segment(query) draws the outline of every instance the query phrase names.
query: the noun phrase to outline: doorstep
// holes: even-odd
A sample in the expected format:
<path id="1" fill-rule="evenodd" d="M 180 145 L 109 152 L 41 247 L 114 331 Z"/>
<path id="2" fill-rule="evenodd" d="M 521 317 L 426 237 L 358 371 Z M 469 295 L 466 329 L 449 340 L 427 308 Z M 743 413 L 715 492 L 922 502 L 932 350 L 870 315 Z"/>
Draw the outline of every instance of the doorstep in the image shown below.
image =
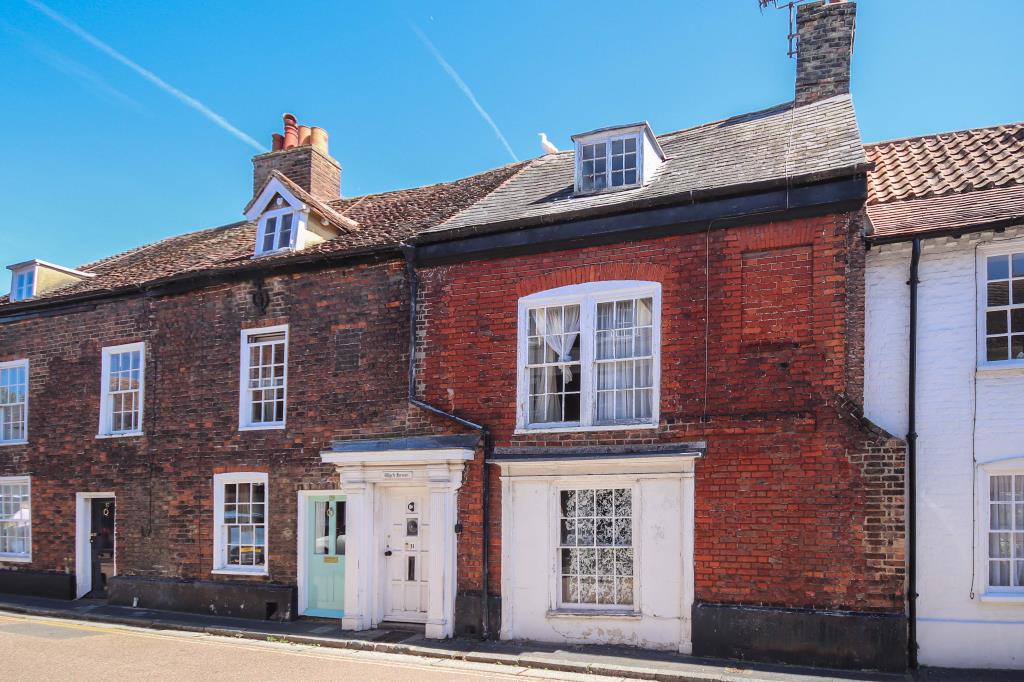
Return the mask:
<path id="1" fill-rule="evenodd" d="M 874 680 L 890 682 L 907 679 L 905 675 L 841 671 L 707 659 L 626 647 L 561 645 L 529 642 L 484 641 L 472 639 L 428 640 L 419 632 L 395 627 L 356 632 L 342 630 L 338 625 L 323 619 L 303 619 L 288 622 L 251 620 L 108 605 L 95 601 L 70 601 L 0 594 L 0 611 L 171 630 L 177 630 L 265 641 L 269 640 L 327 647 L 363 650 L 483 663 L 502 664 L 542 670 L 613 676 L 618 678 L 696 682 L 821 682 L 827 680 Z"/>

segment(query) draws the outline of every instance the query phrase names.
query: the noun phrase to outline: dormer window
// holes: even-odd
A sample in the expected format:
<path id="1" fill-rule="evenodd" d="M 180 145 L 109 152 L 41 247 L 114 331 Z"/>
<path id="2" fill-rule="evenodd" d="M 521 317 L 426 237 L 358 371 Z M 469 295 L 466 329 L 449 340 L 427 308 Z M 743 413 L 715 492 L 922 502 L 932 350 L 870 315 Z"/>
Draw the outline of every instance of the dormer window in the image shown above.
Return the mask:
<path id="1" fill-rule="evenodd" d="M 257 255 L 263 255 L 282 250 L 294 248 L 296 231 L 294 227 L 295 219 L 295 211 L 289 206 L 288 208 L 268 212 L 261 218 L 257 244 Z"/>
<path id="2" fill-rule="evenodd" d="M 255 239 L 254 258 L 286 251 L 298 251 L 355 230 L 359 227 L 356 222 L 341 215 L 332 208 L 311 195 L 278 171 L 273 169 L 261 189 L 244 210 L 245 217 L 257 225 Z"/>
<path id="3" fill-rule="evenodd" d="M 665 157 L 650 127 L 645 123 L 603 129 L 573 136 L 576 148 L 575 192 L 581 195 L 632 188 L 644 185 Z"/>
<path id="4" fill-rule="evenodd" d="M 25 301 L 60 289 L 74 283 L 97 276 L 95 274 L 72 269 L 50 263 L 38 259 L 34 259 L 7 266 L 12 273 L 10 296 L 10 302 Z"/>
<path id="5" fill-rule="evenodd" d="M 20 301 L 32 298 L 35 294 L 35 268 L 32 267 L 13 273 L 13 282 L 11 292 L 11 301 Z"/>

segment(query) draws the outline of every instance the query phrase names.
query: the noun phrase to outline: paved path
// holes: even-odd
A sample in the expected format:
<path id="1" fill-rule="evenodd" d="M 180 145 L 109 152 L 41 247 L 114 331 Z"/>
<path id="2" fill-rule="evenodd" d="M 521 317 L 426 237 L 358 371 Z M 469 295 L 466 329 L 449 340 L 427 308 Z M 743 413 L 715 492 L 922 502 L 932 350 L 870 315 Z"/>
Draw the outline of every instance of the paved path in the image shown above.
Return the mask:
<path id="1" fill-rule="evenodd" d="M 199 633 L 153 631 L 140 628 L 0 613 L 0 642 L 4 680 L 100 680 L 109 681 L 172 680 L 176 682 L 191 680 L 245 681 L 266 680 L 317 680 L 402 681 L 409 680 L 467 682 L 478 680 L 528 680 L 551 679 L 610 682 L 615 678 L 527 669 L 520 667 L 453 661 L 387 653 L 319 648 L 314 646 L 235 639 Z"/>

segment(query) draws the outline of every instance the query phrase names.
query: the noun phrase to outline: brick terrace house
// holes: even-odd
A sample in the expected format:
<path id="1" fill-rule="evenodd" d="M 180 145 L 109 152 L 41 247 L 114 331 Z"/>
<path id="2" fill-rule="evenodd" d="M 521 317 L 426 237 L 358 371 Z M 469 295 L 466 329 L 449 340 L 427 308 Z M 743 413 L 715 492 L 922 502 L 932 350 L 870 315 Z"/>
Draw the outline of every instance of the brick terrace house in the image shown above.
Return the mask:
<path id="1" fill-rule="evenodd" d="M 574 149 L 439 185 L 355 198 L 339 197 L 340 165 L 328 155 L 326 133 L 288 118 L 272 152 L 254 158 L 254 193 L 243 222 L 172 238 L 72 270 L 35 260 L 12 266 L 12 296 L 0 302 L 0 590 L 107 598 L 116 603 L 268 618 L 340 617 L 343 628 L 366 629 L 388 620 L 423 623 L 428 636 L 498 634 L 504 638 L 618 643 L 706 655 L 892 669 L 905 665 L 903 444 L 859 417 L 863 383 L 864 255 L 861 238 L 868 167 L 848 90 L 855 4 L 812 2 L 799 7 L 797 85 L 793 103 L 659 136 L 645 122 L 574 135 Z"/>
<path id="2" fill-rule="evenodd" d="M 916 434 L 915 523 L 915 627 L 922 665 L 1024 669 L 1024 423 L 1021 419 L 1024 390 L 1024 124 L 1019 123 L 870 144 L 866 149 L 875 166 L 870 178 L 867 290 L 865 408 L 870 417 L 896 434 Z M 914 393 L 909 391 L 911 371 L 916 375 Z"/>

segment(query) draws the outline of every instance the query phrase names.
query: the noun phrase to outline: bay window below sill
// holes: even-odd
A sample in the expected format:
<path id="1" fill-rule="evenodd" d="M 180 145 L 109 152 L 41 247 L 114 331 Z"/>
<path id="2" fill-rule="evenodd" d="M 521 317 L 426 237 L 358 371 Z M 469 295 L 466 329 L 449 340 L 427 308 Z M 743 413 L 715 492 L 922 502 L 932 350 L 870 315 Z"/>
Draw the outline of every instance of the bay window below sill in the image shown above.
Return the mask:
<path id="1" fill-rule="evenodd" d="M 612 610 L 559 608 L 550 610 L 545 614 L 547 618 L 613 619 L 622 620 L 639 620 L 643 617 L 640 612 L 631 610 L 617 609 Z"/>

